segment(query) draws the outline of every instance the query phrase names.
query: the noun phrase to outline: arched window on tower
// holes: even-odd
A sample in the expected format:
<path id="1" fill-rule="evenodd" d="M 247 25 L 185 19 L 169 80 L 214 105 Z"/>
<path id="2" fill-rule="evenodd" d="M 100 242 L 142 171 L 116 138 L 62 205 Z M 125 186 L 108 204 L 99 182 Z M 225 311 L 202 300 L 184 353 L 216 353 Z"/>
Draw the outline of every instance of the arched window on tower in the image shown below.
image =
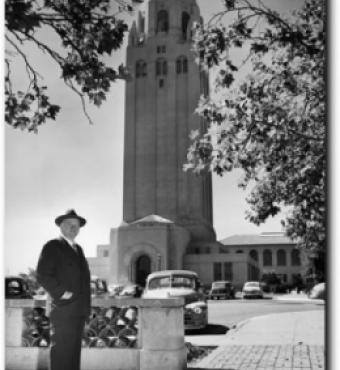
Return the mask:
<path id="1" fill-rule="evenodd" d="M 282 249 L 281 249 L 277 251 L 277 265 L 280 266 L 286 266 L 286 251 Z"/>
<path id="2" fill-rule="evenodd" d="M 272 251 L 267 249 L 265 251 L 264 249 L 263 256 L 263 265 L 266 266 L 272 266 Z"/>
<path id="3" fill-rule="evenodd" d="M 183 40 L 187 40 L 187 31 L 190 19 L 190 15 L 186 12 L 183 12 L 182 15 L 182 36 Z"/>
<path id="4" fill-rule="evenodd" d="M 184 56 L 180 56 L 176 61 L 176 72 L 177 74 L 186 73 L 188 72 L 188 61 L 186 57 Z"/>
<path id="5" fill-rule="evenodd" d="M 168 32 L 169 26 L 169 19 L 168 12 L 165 10 L 160 10 L 157 15 L 157 24 L 156 33 L 163 32 Z"/>
<path id="6" fill-rule="evenodd" d="M 167 61 L 163 58 L 160 58 L 156 60 L 156 76 L 163 76 L 167 75 L 167 69 L 168 69 L 167 65 Z"/>

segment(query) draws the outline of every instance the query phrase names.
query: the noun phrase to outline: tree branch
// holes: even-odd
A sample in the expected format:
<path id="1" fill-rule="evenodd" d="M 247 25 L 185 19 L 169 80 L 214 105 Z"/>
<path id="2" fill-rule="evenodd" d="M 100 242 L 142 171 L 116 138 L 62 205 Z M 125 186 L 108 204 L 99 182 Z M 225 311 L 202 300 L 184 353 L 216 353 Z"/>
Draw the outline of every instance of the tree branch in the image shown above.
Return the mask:
<path id="1" fill-rule="evenodd" d="M 71 80 L 65 80 L 65 84 L 69 87 L 80 97 L 82 105 L 83 111 L 88 120 L 90 124 L 93 124 L 93 122 L 91 118 L 87 112 L 86 107 L 86 103 L 84 97 L 84 96 L 73 84 Z"/>
<path id="2" fill-rule="evenodd" d="M 27 58 L 27 57 L 20 49 L 13 40 L 12 40 L 7 36 L 9 35 L 5 35 L 6 40 L 10 43 L 21 56 L 24 60 L 28 74 L 30 79 L 32 79 L 33 76 L 33 80 L 37 83 L 37 77 L 38 75 L 41 79 L 42 78 L 40 74 L 32 67 Z"/>

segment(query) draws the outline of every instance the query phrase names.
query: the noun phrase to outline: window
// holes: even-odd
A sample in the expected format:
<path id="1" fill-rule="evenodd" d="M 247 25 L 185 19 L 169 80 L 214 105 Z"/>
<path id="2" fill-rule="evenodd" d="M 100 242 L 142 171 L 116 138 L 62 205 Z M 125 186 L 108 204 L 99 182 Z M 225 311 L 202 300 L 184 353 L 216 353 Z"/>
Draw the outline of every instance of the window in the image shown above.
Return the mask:
<path id="1" fill-rule="evenodd" d="M 164 81 L 165 80 L 161 79 L 159 81 L 159 88 L 163 88 L 164 86 Z"/>
<path id="2" fill-rule="evenodd" d="M 271 250 L 266 249 L 265 251 L 264 249 L 263 256 L 263 265 L 266 266 L 272 266 L 272 254 Z"/>
<path id="3" fill-rule="evenodd" d="M 167 75 L 167 62 L 165 61 L 163 61 L 162 69 L 163 73 L 163 75 Z"/>
<path id="4" fill-rule="evenodd" d="M 179 59 L 177 59 L 176 64 L 176 72 L 177 74 L 181 73 L 181 68 L 182 70 L 181 60 Z"/>
<path id="5" fill-rule="evenodd" d="M 109 251 L 108 250 L 104 250 L 103 253 L 103 257 L 108 257 L 109 255 Z"/>
<path id="6" fill-rule="evenodd" d="M 184 56 L 180 56 L 176 61 L 176 72 L 177 74 L 186 73 L 188 72 L 188 61 L 186 57 Z"/>
<path id="7" fill-rule="evenodd" d="M 300 266 L 301 264 L 300 255 L 300 251 L 297 249 L 293 249 L 291 252 L 291 260 L 292 266 Z"/>
<path id="8" fill-rule="evenodd" d="M 252 259 L 256 261 L 258 261 L 258 252 L 255 250 L 251 250 L 249 254 Z"/>
<path id="9" fill-rule="evenodd" d="M 156 60 L 156 76 L 158 76 L 167 75 L 168 70 L 167 65 L 167 61 L 165 59 L 161 58 L 160 58 Z"/>
<path id="10" fill-rule="evenodd" d="M 140 60 L 136 62 L 136 68 L 135 75 L 136 73 L 136 78 L 145 77 L 147 74 L 147 69 L 146 62 L 142 60 Z"/>
<path id="11" fill-rule="evenodd" d="M 237 254 L 241 254 L 245 252 L 244 251 L 240 249 L 236 251 Z"/>
<path id="12" fill-rule="evenodd" d="M 186 12 L 183 12 L 182 15 L 182 34 L 183 40 L 186 40 L 187 38 L 187 30 L 190 19 L 190 15 Z"/>
<path id="13" fill-rule="evenodd" d="M 214 281 L 218 280 L 222 280 L 222 264 L 220 263 L 214 263 L 213 266 L 213 271 Z"/>
<path id="14" fill-rule="evenodd" d="M 229 253 L 228 249 L 226 248 L 228 247 L 219 247 L 219 253 L 225 254 Z"/>
<path id="15" fill-rule="evenodd" d="M 168 32 L 169 26 L 169 20 L 168 13 L 166 10 L 162 10 L 158 12 L 157 17 L 157 24 L 156 33 L 161 32 Z"/>
<path id="16" fill-rule="evenodd" d="M 280 266 L 286 266 L 286 251 L 282 249 L 281 249 L 277 251 L 277 265 Z"/>
<path id="17" fill-rule="evenodd" d="M 187 58 L 184 58 L 183 61 L 183 73 L 187 73 L 188 71 L 188 62 Z"/>
<path id="18" fill-rule="evenodd" d="M 225 262 L 224 265 L 224 279 L 230 281 L 234 280 L 233 279 L 232 263 L 230 262 Z"/>
<path id="19" fill-rule="evenodd" d="M 165 53 L 166 51 L 166 46 L 164 45 L 160 45 L 162 46 L 157 46 L 157 54 Z"/>

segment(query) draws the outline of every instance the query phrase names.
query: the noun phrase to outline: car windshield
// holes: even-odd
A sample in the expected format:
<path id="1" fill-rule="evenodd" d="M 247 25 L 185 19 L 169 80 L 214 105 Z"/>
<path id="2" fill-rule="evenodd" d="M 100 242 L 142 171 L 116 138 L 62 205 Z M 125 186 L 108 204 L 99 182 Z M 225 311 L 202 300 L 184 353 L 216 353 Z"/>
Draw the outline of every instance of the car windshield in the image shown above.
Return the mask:
<path id="1" fill-rule="evenodd" d="M 228 287 L 231 285 L 227 282 L 214 282 L 212 285 L 213 288 L 223 288 Z"/>
<path id="2" fill-rule="evenodd" d="M 259 287 L 259 283 L 257 282 L 249 282 L 244 285 L 247 287 Z"/>
<path id="3" fill-rule="evenodd" d="M 149 281 L 148 288 L 149 289 L 174 288 L 190 288 L 194 289 L 195 287 L 195 277 L 193 276 L 174 275 L 170 276 L 163 276 L 155 277 Z"/>

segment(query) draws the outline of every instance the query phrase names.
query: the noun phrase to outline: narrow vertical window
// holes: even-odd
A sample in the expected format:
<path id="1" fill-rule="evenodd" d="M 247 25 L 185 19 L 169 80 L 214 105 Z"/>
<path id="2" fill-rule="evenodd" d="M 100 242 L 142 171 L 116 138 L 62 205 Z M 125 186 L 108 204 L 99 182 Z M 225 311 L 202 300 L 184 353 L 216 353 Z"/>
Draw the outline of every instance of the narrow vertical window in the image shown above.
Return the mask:
<path id="1" fill-rule="evenodd" d="M 163 32 L 168 32 L 169 26 L 169 20 L 168 13 L 166 10 L 162 10 L 158 12 L 157 17 L 157 24 L 156 33 Z"/>
<path id="2" fill-rule="evenodd" d="M 167 66 L 167 63 L 164 59 L 163 64 L 163 70 L 162 68 L 163 75 L 167 75 L 167 71 L 168 73 L 167 68 L 168 70 Z"/>
<path id="3" fill-rule="evenodd" d="M 179 74 L 181 73 L 182 69 L 181 60 L 179 59 L 177 59 L 176 64 L 176 73 Z"/>
<path id="4" fill-rule="evenodd" d="M 214 263 L 213 265 L 213 269 L 214 281 L 221 280 L 222 280 L 222 264 L 220 263 Z"/>
<path id="5" fill-rule="evenodd" d="M 286 266 L 286 254 L 285 250 L 281 249 L 277 251 L 277 265 L 280 266 Z"/>
<path id="6" fill-rule="evenodd" d="M 142 66 L 142 73 L 143 77 L 147 76 L 147 65 L 145 61 Z"/>
<path id="7" fill-rule="evenodd" d="M 188 72 L 188 62 L 187 58 L 184 57 L 183 60 L 183 72 L 186 73 Z"/>
<path id="8" fill-rule="evenodd" d="M 183 12 L 182 15 L 182 36 L 183 40 L 186 40 L 187 38 L 187 33 L 188 25 L 190 20 L 190 16 L 187 12 Z"/>
<path id="9" fill-rule="evenodd" d="M 272 254 L 271 250 L 266 249 L 265 251 L 264 249 L 263 256 L 263 265 L 266 266 L 272 266 Z"/>
<path id="10" fill-rule="evenodd" d="M 135 72 L 136 78 L 140 77 L 140 64 L 138 60 L 136 63 L 135 70 Z"/>

